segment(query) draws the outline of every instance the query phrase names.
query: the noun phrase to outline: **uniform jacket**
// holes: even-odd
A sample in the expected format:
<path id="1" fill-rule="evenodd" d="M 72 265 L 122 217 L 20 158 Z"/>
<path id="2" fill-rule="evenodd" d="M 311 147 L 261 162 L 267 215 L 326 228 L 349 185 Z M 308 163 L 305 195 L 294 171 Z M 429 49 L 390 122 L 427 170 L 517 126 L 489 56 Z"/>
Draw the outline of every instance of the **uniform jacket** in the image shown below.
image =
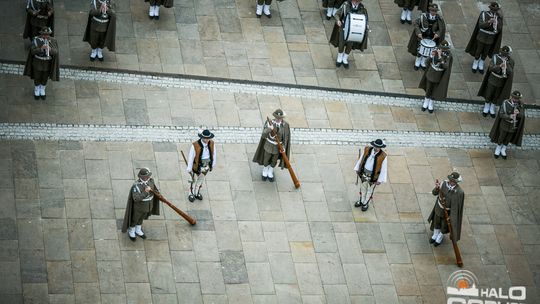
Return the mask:
<path id="1" fill-rule="evenodd" d="M 29 38 L 33 38 L 34 33 L 32 33 L 32 19 L 37 17 L 32 15 L 29 11 L 34 9 L 35 7 L 37 10 L 37 6 L 38 5 L 34 4 L 34 0 L 28 0 L 27 3 L 27 13 L 24 31 L 23 33 L 23 37 L 24 39 Z M 52 13 L 51 14 L 47 19 L 46 26 L 51 28 L 53 32 L 52 35 L 54 35 L 54 7 L 53 0 L 49 0 L 49 4 L 48 11 Z"/>
<path id="2" fill-rule="evenodd" d="M 55 38 L 49 36 L 48 39 L 51 50 L 49 55 L 52 57 L 50 64 L 49 74 L 49 78 L 54 81 L 59 81 L 59 63 L 58 46 L 57 42 Z M 28 76 L 33 80 L 33 61 L 38 60 L 34 56 L 38 50 L 37 46 L 33 41 L 28 54 L 23 75 Z"/>
<path id="3" fill-rule="evenodd" d="M 448 181 L 445 180 L 439 189 L 435 188 L 432 190 L 432 194 L 438 196 L 440 190 L 445 200 L 446 208 L 451 208 L 448 212 L 453 231 L 452 239 L 456 241 L 460 241 L 464 204 L 464 192 L 458 183 L 453 190 L 449 190 L 448 185 Z M 447 224 L 446 226 L 446 221 L 444 217 L 444 210 L 439 205 L 439 197 L 437 197 L 434 207 L 428 219 L 428 222 L 432 223 L 434 218 L 438 217 L 442 218 L 442 233 L 449 233 Z"/>
<path id="4" fill-rule="evenodd" d="M 264 157 L 265 153 L 279 154 L 280 166 L 281 168 L 285 168 L 285 164 L 277 148 L 277 146 L 272 144 L 267 141 L 272 131 L 268 128 L 268 124 L 269 123 L 265 122 L 263 131 L 256 151 L 254 156 L 253 161 L 259 164 L 259 165 L 263 165 Z M 288 158 L 290 158 L 290 128 L 288 123 L 282 120 L 282 124 L 279 128 L 278 133 L 280 137 L 283 147 Z"/>
<path id="5" fill-rule="evenodd" d="M 368 14 L 367 10 L 361 1 L 358 7 L 358 14 L 362 14 L 366 15 L 366 28 L 362 42 L 353 42 L 352 49 L 357 49 L 361 51 L 365 50 L 367 47 L 369 29 L 368 28 L 369 23 Z M 347 15 L 352 12 L 352 5 L 350 1 L 345 1 L 341 6 L 336 12 L 334 16 L 336 20 L 340 20 L 344 22 Z M 329 42 L 335 47 L 339 47 L 339 39 L 340 35 L 343 35 L 343 31 L 344 25 L 340 27 L 335 23 Z"/>
<path id="6" fill-rule="evenodd" d="M 428 13 L 423 13 L 414 21 L 414 30 L 411 35 L 408 45 L 408 52 L 415 56 L 419 55 L 418 54 L 418 48 L 420 40 L 417 35 L 422 34 L 421 28 L 424 28 L 428 27 L 428 16 L 427 18 Z M 440 37 L 436 40 L 437 44 L 441 41 L 445 39 L 446 25 L 444 20 L 442 16 L 438 15 L 437 14 L 437 18 L 435 22 L 432 26 L 432 31 Z"/>
<path id="7" fill-rule="evenodd" d="M 490 18 L 487 14 L 488 11 L 483 11 L 480 15 L 465 51 L 474 57 L 477 46 L 477 39 L 480 29 L 493 30 L 493 26 L 490 24 L 488 22 Z M 495 39 L 494 43 L 490 45 L 490 48 L 488 52 L 488 56 L 492 57 L 494 53 L 499 50 L 501 45 L 502 37 L 503 18 L 499 11 L 497 13 L 499 17 L 498 20 L 497 33 L 494 35 Z"/>
<path id="8" fill-rule="evenodd" d="M 495 54 L 492 59 L 483 80 L 477 95 L 486 98 L 490 95 L 490 90 L 495 89 L 487 85 L 490 77 L 497 77 L 490 74 L 493 72 L 497 74 L 502 74 L 502 69 L 497 65 L 500 65 L 501 61 L 500 57 L 497 56 L 500 54 Z M 507 62 L 507 76 L 502 87 L 501 93 L 493 100 L 488 101 L 500 105 L 503 101 L 509 97 L 512 89 L 514 60 L 509 56 Z"/>
<path id="9" fill-rule="evenodd" d="M 511 120 L 510 114 L 513 114 L 514 107 L 512 107 L 509 100 L 505 100 L 499 109 L 499 110 L 489 135 L 492 142 L 497 143 L 498 137 L 500 132 L 508 132 L 511 127 L 512 129 L 512 123 L 507 121 Z M 524 131 L 525 119 L 525 108 L 521 102 L 517 107 L 520 112 L 518 116 L 515 133 L 514 134 L 509 142 L 517 146 L 521 146 Z"/>
<path id="10" fill-rule="evenodd" d="M 144 186 L 140 184 L 140 180 L 139 180 L 133 184 L 130 190 L 128 197 L 124 218 L 122 228 L 122 232 L 125 233 L 129 227 L 133 227 L 131 221 L 133 210 L 133 204 L 140 203 L 142 199 L 148 195 L 144 190 Z M 159 200 L 155 194 L 152 203 L 152 208 L 151 213 L 147 214 L 146 219 L 151 215 L 160 215 Z M 158 190 L 153 179 L 149 178 L 148 184 L 154 191 L 158 192 Z"/>
<path id="11" fill-rule="evenodd" d="M 432 97 L 436 100 L 442 100 L 446 98 L 448 90 L 452 67 L 453 59 L 452 55 L 450 51 L 446 51 L 448 54 L 445 64 L 441 64 L 441 67 L 444 68 L 444 71 L 436 72 L 432 66 L 433 58 L 428 58 L 426 62 L 428 67 L 423 76 L 418 87 L 426 90 L 427 86 L 427 81 L 429 81 L 429 73 L 442 73 L 442 75 L 439 75 L 440 79 L 437 86 L 433 89 Z"/>
<path id="12" fill-rule="evenodd" d="M 111 51 L 115 51 L 116 24 L 116 13 L 111 9 L 108 11 L 109 19 L 105 40 L 105 46 Z M 94 10 L 99 10 L 99 6 L 95 7 L 93 2 L 92 2 L 90 11 L 88 17 L 87 24 L 83 38 L 83 41 L 90 43 L 91 24 L 93 15 L 92 14 Z"/>

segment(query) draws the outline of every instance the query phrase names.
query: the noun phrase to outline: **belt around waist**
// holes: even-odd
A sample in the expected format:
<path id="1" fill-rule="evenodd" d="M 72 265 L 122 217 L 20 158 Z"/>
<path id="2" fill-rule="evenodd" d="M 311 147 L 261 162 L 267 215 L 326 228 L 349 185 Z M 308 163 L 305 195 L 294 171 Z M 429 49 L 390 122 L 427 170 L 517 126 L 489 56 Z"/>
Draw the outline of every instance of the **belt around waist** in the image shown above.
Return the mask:
<path id="1" fill-rule="evenodd" d="M 433 64 L 431 64 L 431 67 L 436 71 L 440 71 L 438 72 L 443 71 L 444 71 L 444 68 L 441 68 Z"/>
<path id="2" fill-rule="evenodd" d="M 268 138 L 265 139 L 270 143 L 274 145 L 277 145 L 277 142 L 272 140 Z"/>
<path id="3" fill-rule="evenodd" d="M 479 30 L 482 32 L 490 35 L 494 35 L 498 33 L 495 31 L 489 31 L 482 29 Z"/>
<path id="4" fill-rule="evenodd" d="M 109 22 L 109 19 L 100 19 L 94 16 L 93 19 L 94 20 L 101 23 L 105 23 Z"/>
<path id="5" fill-rule="evenodd" d="M 149 201 L 153 200 L 154 196 L 155 195 L 151 195 L 151 196 L 145 198 L 141 201 Z"/>
<path id="6" fill-rule="evenodd" d="M 440 208 L 444 210 L 445 209 L 448 211 L 451 209 L 449 208 L 444 208 L 438 199 L 437 202 Z"/>
<path id="7" fill-rule="evenodd" d="M 42 60 L 50 60 L 53 58 L 50 56 L 44 56 L 34 55 L 35 58 Z"/>
<path id="8" fill-rule="evenodd" d="M 502 78 L 500 79 L 505 78 L 506 78 L 506 76 L 500 75 L 494 72 L 491 72 L 492 75 L 498 78 Z"/>

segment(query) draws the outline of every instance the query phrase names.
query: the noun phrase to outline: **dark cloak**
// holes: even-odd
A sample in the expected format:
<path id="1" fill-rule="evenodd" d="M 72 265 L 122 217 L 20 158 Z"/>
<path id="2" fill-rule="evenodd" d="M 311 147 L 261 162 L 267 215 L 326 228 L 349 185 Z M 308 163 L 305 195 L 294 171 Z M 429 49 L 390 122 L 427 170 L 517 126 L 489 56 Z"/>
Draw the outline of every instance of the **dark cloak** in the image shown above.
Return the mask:
<path id="1" fill-rule="evenodd" d="M 480 24 L 479 26 L 481 16 L 481 14 L 478 18 L 475 28 L 473 32 L 466 48 L 465 51 L 467 53 L 474 57 L 477 46 L 477 36 L 480 29 Z M 489 50 L 488 53 L 488 57 L 492 57 L 495 53 L 499 51 L 501 45 L 502 39 L 502 31 L 499 31 L 496 35 L 495 42 L 491 45 Z M 498 22 L 500 22 L 502 27 L 503 19 L 501 15 L 500 16 L 499 14 L 500 17 Z"/>
<path id="2" fill-rule="evenodd" d="M 416 35 L 421 34 L 420 27 L 421 27 L 420 22 L 420 18 L 424 18 L 422 13 L 414 22 L 414 30 L 412 31 L 410 39 L 408 43 L 408 52 L 414 56 L 418 56 L 418 49 L 420 41 Z M 432 26 L 437 29 L 434 33 L 438 34 L 439 38 L 436 40 L 437 46 L 439 42 L 445 39 L 446 25 L 444 20 L 442 16 L 438 15 L 437 22 Z"/>
<path id="3" fill-rule="evenodd" d="M 109 16 L 109 20 L 105 39 L 105 43 L 104 46 L 108 48 L 110 52 L 111 51 L 115 51 L 116 24 L 116 14 L 114 13 L 110 13 Z M 83 41 L 90 43 L 90 36 L 92 17 L 89 13 L 88 17 L 87 24 L 83 38 Z"/>
<path id="4" fill-rule="evenodd" d="M 353 50 L 359 50 L 363 52 L 367 47 L 368 37 L 369 32 L 368 23 L 369 19 L 367 10 L 364 5 L 364 11 L 358 14 L 366 14 L 366 28 L 362 42 L 353 42 L 352 47 Z M 339 36 L 343 34 L 343 23 L 341 28 L 335 22 L 331 36 L 329 41 L 335 48 L 339 47 Z M 344 24 L 346 15 L 351 11 L 351 5 L 348 0 L 341 5 L 345 6 L 343 16 L 340 16 L 340 19 Z M 360 2 L 360 4 L 364 4 Z"/>
<path id="5" fill-rule="evenodd" d="M 31 15 L 27 12 L 26 20 L 24 29 L 23 36 L 24 39 L 29 38 L 33 39 L 32 27 L 31 22 Z M 53 0 L 50 0 L 50 4 L 53 8 L 53 12 L 49 18 L 48 17 L 48 22 L 47 26 L 51 28 L 52 32 L 53 33 L 49 36 L 54 36 L 55 31 L 54 30 L 54 9 Z"/>
<path id="6" fill-rule="evenodd" d="M 264 147 L 266 141 L 266 137 L 264 131 L 261 137 L 257 148 L 252 161 L 258 163 L 259 165 L 263 165 L 264 156 L 265 152 Z M 284 121 L 282 127 L 280 128 L 284 128 L 284 133 L 286 134 L 285 138 L 280 138 L 282 143 L 285 147 L 285 153 L 290 160 L 290 129 L 289 124 Z M 282 158 L 281 154 L 280 152 L 278 157 L 279 165 L 282 169 L 285 168 L 285 163 Z"/>
<path id="7" fill-rule="evenodd" d="M 450 77 L 451 73 L 453 60 L 453 56 L 450 54 L 448 57 L 448 68 L 444 71 L 442 76 L 437 86 L 433 89 L 433 93 L 432 95 L 433 99 L 438 100 L 442 100 L 446 98 L 448 90 Z M 426 74 L 428 70 L 426 69 L 420 82 L 419 88 L 426 90 L 426 85 L 427 79 Z M 431 68 L 430 63 L 431 65 L 431 58 L 429 58 L 427 64 L 428 62 L 428 69 Z"/>
<path id="8" fill-rule="evenodd" d="M 452 228 L 453 235 L 451 236 L 456 242 L 460 240 L 463 215 L 464 199 L 464 193 L 462 189 L 458 184 L 453 190 L 449 190 L 447 185 L 447 181 L 444 181 L 441 186 L 440 190 L 445 198 L 446 203 L 450 206 L 450 211 L 449 215 Z M 431 224 L 430 230 L 434 230 L 434 218 L 438 216 L 435 212 L 435 208 L 440 208 L 437 203 L 439 198 L 437 196 L 437 199 L 431 213 L 428 218 L 428 220 Z M 441 222 L 441 232 L 444 234 L 449 233 L 447 224 L 443 214 Z M 432 194 L 439 195 L 434 188 Z"/>
<path id="9" fill-rule="evenodd" d="M 510 96 L 512 88 L 514 72 L 513 73 L 514 61 L 510 56 L 507 62 L 507 66 L 512 67 L 512 72 L 508 74 L 504 85 L 499 96 L 495 99 L 489 101 L 499 105 L 506 99 Z M 488 84 L 488 80 L 492 70 L 491 65 L 488 68 L 478 92 L 477 96 L 486 98 L 487 94 Z"/>
<path id="10" fill-rule="evenodd" d="M 133 199 L 133 194 L 132 196 L 133 191 L 130 190 L 133 188 L 130 188 L 123 222 L 122 227 L 122 232 L 125 233 L 130 226 L 133 210 L 133 204 L 135 203 Z M 154 195 L 152 204 L 152 208 L 151 212 L 144 218 L 147 219 L 151 215 L 159 215 L 160 213 L 160 208 L 158 196 Z"/>
<path id="11" fill-rule="evenodd" d="M 522 146 L 522 140 L 524 132 L 525 118 L 526 117 L 525 112 L 525 107 L 522 107 L 522 111 L 519 121 L 517 125 L 517 129 L 513 136 L 509 142 L 517 146 Z M 496 117 L 493 125 L 489 135 L 491 142 L 497 143 L 498 136 L 501 131 L 500 129 L 502 117 L 501 118 L 499 114 L 499 110 Z"/>
<path id="12" fill-rule="evenodd" d="M 161 0 L 161 6 L 162 4 L 165 8 L 169 8 L 173 7 L 174 3 L 174 0 Z M 149 0 L 144 0 L 145 2 L 149 2 Z"/>
<path id="13" fill-rule="evenodd" d="M 52 55 L 51 64 L 49 72 L 49 78 L 53 81 L 59 81 L 59 53 L 58 51 L 56 55 Z M 32 54 L 32 48 L 30 48 L 25 65 L 25 69 L 24 70 L 23 75 L 28 76 L 33 80 L 33 60 L 38 60 Z M 58 50 L 58 45 L 55 38 L 49 37 L 49 43 Z"/>

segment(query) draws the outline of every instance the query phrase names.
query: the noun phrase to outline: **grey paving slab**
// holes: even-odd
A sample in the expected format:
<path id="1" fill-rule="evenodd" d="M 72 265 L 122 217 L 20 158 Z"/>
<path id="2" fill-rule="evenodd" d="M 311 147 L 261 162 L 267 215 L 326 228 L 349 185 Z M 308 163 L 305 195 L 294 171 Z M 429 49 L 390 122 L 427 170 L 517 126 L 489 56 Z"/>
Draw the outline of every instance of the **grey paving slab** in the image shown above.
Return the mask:
<path id="1" fill-rule="evenodd" d="M 123 290 L 124 286 L 124 277 L 123 272 L 122 265 L 120 261 L 97 261 L 97 268 L 99 279 L 99 290 L 103 293 L 118 293 Z"/>
<path id="2" fill-rule="evenodd" d="M 47 263 L 47 274 L 48 288 L 48 292 L 53 294 L 58 293 L 73 293 L 73 285 L 72 266 L 71 261 L 51 261 Z"/>
<path id="3" fill-rule="evenodd" d="M 222 267 L 222 271 L 225 284 L 237 284 L 248 283 L 248 274 L 246 268 L 244 256 L 241 251 L 225 251 L 220 253 L 220 259 Z"/>
<path id="4" fill-rule="evenodd" d="M 199 272 L 199 276 L 201 284 L 201 290 L 202 294 L 225 294 L 225 287 L 224 280 L 220 264 L 216 262 L 197 262 L 197 267 Z"/>

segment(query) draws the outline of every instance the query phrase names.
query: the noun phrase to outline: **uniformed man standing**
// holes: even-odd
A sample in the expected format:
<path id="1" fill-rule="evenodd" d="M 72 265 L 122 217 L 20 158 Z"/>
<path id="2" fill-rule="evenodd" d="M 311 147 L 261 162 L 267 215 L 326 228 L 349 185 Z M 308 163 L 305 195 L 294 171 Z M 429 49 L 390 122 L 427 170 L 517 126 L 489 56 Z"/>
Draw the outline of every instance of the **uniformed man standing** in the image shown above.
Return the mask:
<path id="1" fill-rule="evenodd" d="M 381 149 L 386 147 L 382 139 L 378 139 L 371 142 L 370 145 L 365 147 L 359 151 L 359 157 L 355 165 L 354 169 L 361 181 L 360 188 L 360 199 L 355 203 L 354 207 L 361 207 L 361 211 L 367 211 L 369 207 L 369 203 L 372 198 L 373 192 L 376 186 L 387 181 L 387 154 Z"/>
<path id="2" fill-rule="evenodd" d="M 522 94 L 517 90 L 512 92 L 510 98 L 504 101 L 500 107 L 496 118 L 490 132 L 490 138 L 492 142 L 497 144 L 494 154 L 495 159 L 502 155 L 503 160 L 507 158 L 506 149 L 509 143 L 511 143 L 517 146 L 521 146 L 525 122 L 525 109 L 522 100 Z"/>
<path id="3" fill-rule="evenodd" d="M 478 71 L 482 74 L 484 73 L 484 63 L 487 56 L 492 57 L 494 53 L 499 50 L 502 40 L 503 18 L 502 13 L 501 15 L 499 4 L 496 2 L 491 2 L 487 11 L 482 11 L 480 14 L 474 30 L 465 51 L 475 58 L 472 65 L 472 72 L 475 73 Z"/>
<path id="4" fill-rule="evenodd" d="M 446 208 L 452 228 L 452 239 L 456 241 L 456 242 L 460 240 L 464 203 L 464 192 L 458 184 L 463 180 L 458 172 L 453 172 L 448 176 L 448 180 L 443 181 L 442 185 L 437 181 L 432 192 L 433 196 L 438 196 L 432 211 L 428 219 L 431 224 L 430 228 L 433 232 L 433 234 L 429 241 L 432 244 L 436 247 L 440 245 L 443 242 L 444 234 L 449 233 L 449 228 L 445 216 L 443 208 Z M 443 200 L 441 203 L 441 196 Z"/>
<path id="5" fill-rule="evenodd" d="M 444 19 L 438 13 L 439 9 L 437 4 L 430 4 L 428 10 L 429 8 L 429 13 L 422 13 L 416 20 L 414 24 L 414 31 L 413 31 L 408 44 L 408 52 L 416 57 L 413 69 L 418 70 L 421 65 L 424 68 L 428 67 L 425 62 L 427 58 L 418 53 L 421 39 L 430 39 L 434 41 L 437 46 L 441 41 L 445 39 L 446 25 Z"/>
<path id="6" fill-rule="evenodd" d="M 24 32 L 23 33 L 23 38 L 27 38 L 31 40 L 35 37 L 39 35 L 39 31 L 44 27 L 48 27 L 54 30 L 54 13 L 53 0 L 27 0 L 27 4 L 26 8 L 27 14 Z"/>
<path id="7" fill-rule="evenodd" d="M 360 0 L 346 0 L 336 12 L 334 16 L 336 20 L 329 42 L 334 46 L 338 48 L 338 52 L 336 62 L 336 67 L 340 67 L 342 64 L 347 70 L 349 67 L 348 56 L 353 49 L 357 49 L 363 52 L 367 47 L 369 29 L 368 18 L 368 14 L 367 10 Z M 366 27 L 362 42 L 345 41 L 344 28 L 345 19 L 349 13 L 356 14 L 361 14 L 365 15 L 366 21 Z"/>
<path id="8" fill-rule="evenodd" d="M 187 162 L 187 172 L 192 177 L 190 193 L 188 197 L 189 201 L 192 202 L 196 199 L 201 200 L 204 198 L 200 193 L 205 177 L 216 165 L 216 151 L 214 142 L 212 139 L 215 135 L 208 130 L 205 130 L 199 133 L 199 140 L 192 143 Z"/>
<path id="9" fill-rule="evenodd" d="M 37 100 L 40 98 L 44 101 L 46 98 L 46 86 L 49 78 L 54 81 L 59 81 L 59 69 L 58 46 L 56 39 L 51 37 L 52 29 L 48 27 L 45 27 L 40 30 L 40 35 L 34 38 L 32 41 L 23 74 L 34 80 L 35 89 L 34 90 L 34 99 Z"/>
<path id="10" fill-rule="evenodd" d="M 512 49 L 510 46 L 503 46 L 498 54 L 494 55 L 491 61 L 487 72 L 483 80 L 478 93 L 477 96 L 481 96 L 485 98 L 485 103 L 482 114 L 485 118 L 489 113 L 492 118 L 495 118 L 496 114 L 495 106 L 501 104 L 510 94 L 513 82 L 513 78 L 514 74 L 513 70 L 514 66 L 514 61 L 511 57 Z"/>
<path id="11" fill-rule="evenodd" d="M 87 41 L 90 45 L 92 49 L 90 56 L 90 61 L 94 61 L 96 58 L 100 61 L 104 61 L 103 48 L 106 47 L 111 51 L 115 51 L 116 21 L 116 15 L 113 9 L 113 6 L 110 0 L 91 0 L 91 4 L 86 29 L 84 34 L 83 41 Z"/>
<path id="12" fill-rule="evenodd" d="M 157 188 L 154 181 L 151 177 L 152 173 L 148 168 L 143 168 L 139 171 L 137 181 L 132 186 L 128 197 L 122 229 L 123 233 L 128 232 L 128 236 L 132 241 L 136 241 L 137 236 L 146 239 L 146 236 L 143 231 L 142 228 L 143 221 L 151 215 L 160 215 L 159 204 L 159 199 L 153 194 L 151 190 L 158 192 Z"/>
<path id="13" fill-rule="evenodd" d="M 264 127 L 261 138 L 254 156 L 253 161 L 263 166 L 262 175 L 262 180 L 264 181 L 268 180 L 273 183 L 274 179 L 274 168 L 277 164 L 277 161 L 280 160 L 280 167 L 283 169 L 285 165 L 277 145 L 277 138 L 271 134 L 275 130 L 280 140 L 285 153 L 288 158 L 290 154 L 290 128 L 288 123 L 283 118 L 287 115 L 281 109 L 277 109 L 273 113 L 274 118 L 269 125 L 268 121 L 264 122 Z"/>
<path id="14" fill-rule="evenodd" d="M 174 0 L 145 0 L 145 2 L 149 2 L 150 5 L 149 10 L 149 18 L 152 19 L 159 20 L 159 14 L 160 6 L 162 6 L 162 5 L 166 8 L 172 8 L 174 4 Z"/>
<path id="15" fill-rule="evenodd" d="M 425 89 L 425 98 L 422 107 L 422 111 L 428 110 L 430 114 L 434 112 L 434 101 L 446 99 L 447 95 L 453 60 L 449 43 L 445 40 L 443 40 L 438 48 L 433 52 L 433 56 L 427 59 L 428 67 L 423 76 L 419 85 L 419 88 Z"/>

